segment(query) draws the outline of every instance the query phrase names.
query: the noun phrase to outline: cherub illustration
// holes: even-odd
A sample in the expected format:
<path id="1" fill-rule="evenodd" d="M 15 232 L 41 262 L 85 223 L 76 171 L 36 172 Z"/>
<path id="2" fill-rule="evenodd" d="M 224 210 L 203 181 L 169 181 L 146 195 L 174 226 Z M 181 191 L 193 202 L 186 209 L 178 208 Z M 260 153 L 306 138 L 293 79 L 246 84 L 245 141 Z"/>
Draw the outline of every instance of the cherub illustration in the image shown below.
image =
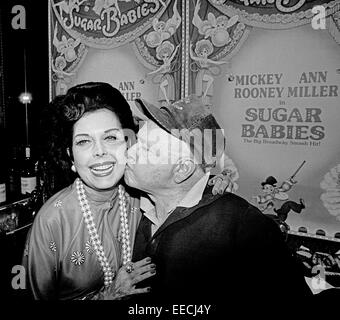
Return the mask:
<path id="1" fill-rule="evenodd" d="M 77 56 L 75 49 L 81 42 L 79 38 L 75 40 L 73 38 L 69 38 L 67 39 L 65 35 L 62 35 L 61 40 L 58 39 L 57 34 L 58 31 L 57 26 L 57 22 L 56 22 L 54 31 L 53 44 L 56 48 L 58 53 L 60 53 L 62 57 L 63 56 L 64 56 L 67 62 L 71 62 L 75 60 Z"/>
<path id="2" fill-rule="evenodd" d="M 59 13 L 61 18 L 62 16 L 62 12 L 64 12 L 67 14 L 69 14 L 74 8 L 78 10 L 80 6 L 81 5 L 88 0 L 64 0 L 54 4 L 54 7 L 59 7 Z"/>
<path id="3" fill-rule="evenodd" d="M 212 97 L 213 93 L 213 89 L 212 85 L 214 80 L 211 70 L 210 72 L 211 64 L 216 66 L 221 65 L 227 63 L 226 61 L 216 61 L 208 58 L 213 51 L 213 46 L 209 40 L 202 39 L 197 42 L 195 49 L 195 54 L 192 47 L 194 45 L 190 42 L 190 55 L 191 59 L 195 61 L 198 65 L 200 69 L 196 77 L 196 96 L 202 96 L 203 100 L 208 96 Z"/>
<path id="4" fill-rule="evenodd" d="M 227 29 L 236 24 L 238 20 L 238 16 L 236 15 L 230 18 L 224 16 L 220 16 L 216 18 L 212 12 L 209 12 L 207 16 L 207 20 L 202 20 L 198 14 L 200 9 L 201 4 L 199 0 L 195 5 L 193 20 L 192 19 L 193 25 L 197 28 L 199 33 L 204 36 L 205 39 L 211 37 L 211 40 L 214 46 L 221 47 L 229 43 L 230 41 L 229 33 Z"/>
<path id="5" fill-rule="evenodd" d="M 154 48 L 160 45 L 163 41 L 168 39 L 174 34 L 181 23 L 181 17 L 177 9 L 177 0 L 176 0 L 173 7 L 173 16 L 166 21 L 162 21 L 157 18 L 153 19 L 152 23 L 154 31 L 151 32 L 144 36 L 146 43 L 149 47 Z"/>
<path id="6" fill-rule="evenodd" d="M 80 39 L 76 39 L 70 38 L 67 39 L 65 35 L 62 36 L 60 41 L 57 36 L 58 30 L 58 26 L 56 21 L 54 32 L 53 44 L 56 48 L 59 54 L 51 64 L 52 71 L 54 72 L 53 79 L 57 82 L 56 89 L 56 93 L 57 95 L 61 94 L 65 94 L 68 88 L 68 85 L 71 81 L 71 77 L 75 74 L 63 70 L 67 67 L 67 62 L 71 62 L 77 59 L 77 54 L 75 48 L 81 43 Z"/>
<path id="7" fill-rule="evenodd" d="M 178 51 L 180 44 L 175 48 L 173 44 L 169 41 L 165 41 L 156 48 L 156 56 L 158 59 L 163 61 L 163 63 L 160 67 L 153 71 L 148 73 L 148 75 L 152 75 L 158 73 L 162 75 L 160 82 L 160 86 L 159 101 L 166 101 L 166 103 L 170 104 L 170 100 L 174 100 L 175 96 L 174 87 L 175 89 L 173 76 L 171 75 L 172 63 Z"/>
<path id="8" fill-rule="evenodd" d="M 63 71 L 67 64 L 65 58 L 62 56 L 58 56 L 55 60 L 51 65 L 52 71 L 55 73 L 52 75 L 52 79 L 57 82 L 56 87 L 56 95 L 66 94 L 68 87 L 71 82 L 71 80 L 74 75 L 74 73 L 67 72 Z"/>
<path id="9" fill-rule="evenodd" d="M 305 160 L 300 166 L 296 172 L 288 179 L 282 183 L 279 187 L 276 186 L 277 182 L 276 178 L 272 176 L 267 177 L 261 184 L 264 195 L 258 195 L 253 197 L 259 205 L 260 210 L 264 212 L 269 209 L 273 209 L 280 221 L 284 221 L 287 219 L 288 213 L 292 210 L 297 213 L 301 213 L 301 211 L 305 208 L 305 204 L 302 198 L 299 199 L 300 203 L 288 200 L 289 198 L 287 192 L 298 182 L 293 179 L 297 173 L 301 168 L 305 162 Z M 278 210 L 276 207 L 277 199 L 280 203 L 284 202 Z"/>

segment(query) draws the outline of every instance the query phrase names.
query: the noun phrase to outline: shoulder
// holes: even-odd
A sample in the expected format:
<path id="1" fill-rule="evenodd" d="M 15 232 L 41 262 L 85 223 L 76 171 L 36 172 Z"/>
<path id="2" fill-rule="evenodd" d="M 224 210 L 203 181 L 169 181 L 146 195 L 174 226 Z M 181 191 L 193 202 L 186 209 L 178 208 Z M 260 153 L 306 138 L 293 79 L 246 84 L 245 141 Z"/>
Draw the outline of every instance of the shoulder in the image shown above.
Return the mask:
<path id="1" fill-rule="evenodd" d="M 247 251 L 251 255 L 260 255 L 264 252 L 274 252 L 275 250 L 279 253 L 287 252 L 287 250 L 282 232 L 275 221 L 269 217 L 265 215 L 257 208 L 241 197 L 231 193 L 225 193 L 217 198 L 210 204 L 208 213 L 210 217 L 214 216 L 220 228 L 225 232 L 232 232 L 236 246 L 243 252 Z"/>
<path id="2" fill-rule="evenodd" d="M 46 223 L 59 219 L 71 208 L 69 207 L 75 206 L 76 200 L 77 198 L 75 189 L 73 184 L 61 190 L 54 195 L 46 201 L 37 214 L 34 221 L 43 221 Z"/>
<path id="3" fill-rule="evenodd" d="M 253 206 L 245 199 L 233 193 L 225 193 L 221 195 L 213 195 L 208 192 L 203 199 L 202 204 L 206 205 L 214 211 L 221 212 L 221 211 L 225 214 L 229 215 L 238 214 L 244 214 L 249 211 L 255 212 L 259 211 Z"/>
<path id="4" fill-rule="evenodd" d="M 235 194 L 236 193 L 224 193 L 217 198 L 216 201 L 219 205 L 225 205 L 229 208 L 238 208 L 239 212 L 241 210 L 248 210 L 249 207 L 253 207 L 248 201 L 240 196 Z M 255 206 L 254 209 L 256 209 Z"/>
<path id="5" fill-rule="evenodd" d="M 257 243 L 262 243 L 272 244 L 283 241 L 283 235 L 277 223 L 271 218 L 261 212 L 258 208 L 251 204 L 245 199 L 234 194 L 226 194 L 221 196 L 218 202 L 225 208 L 223 213 L 231 215 L 235 225 L 240 242 L 248 242 L 251 246 Z"/>
<path id="6" fill-rule="evenodd" d="M 270 218 L 265 215 L 256 207 L 250 203 L 245 199 L 233 193 L 225 193 L 222 195 L 211 196 L 211 199 L 209 205 L 210 212 L 217 214 L 222 218 L 219 219 L 231 219 L 237 222 L 239 228 L 244 230 L 249 229 L 255 230 L 262 229 L 274 229 L 274 233 L 278 230 L 280 231 L 275 222 Z"/>

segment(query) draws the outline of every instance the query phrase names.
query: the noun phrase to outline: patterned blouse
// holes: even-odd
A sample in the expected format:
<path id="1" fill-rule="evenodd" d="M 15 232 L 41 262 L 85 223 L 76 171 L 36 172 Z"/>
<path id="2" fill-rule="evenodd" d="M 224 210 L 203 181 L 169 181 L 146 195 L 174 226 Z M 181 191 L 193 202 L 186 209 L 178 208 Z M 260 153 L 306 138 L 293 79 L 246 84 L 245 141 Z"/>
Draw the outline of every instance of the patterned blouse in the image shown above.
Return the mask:
<path id="1" fill-rule="evenodd" d="M 35 217 L 34 223 L 28 235 L 26 245 L 23 262 L 26 267 L 29 285 L 35 299 L 42 299 L 46 300 L 55 299 L 61 300 L 80 299 L 86 295 L 102 288 L 104 283 L 103 272 L 91 242 L 83 216 L 81 212 L 75 182 L 72 185 L 62 190 L 48 200 Z M 84 186 L 96 227 L 107 258 L 114 271 L 117 271 L 122 264 L 120 233 L 120 223 L 118 187 L 111 191 L 99 192 Z M 137 226 L 140 220 L 139 201 L 126 194 L 131 243 L 132 250 Z"/>

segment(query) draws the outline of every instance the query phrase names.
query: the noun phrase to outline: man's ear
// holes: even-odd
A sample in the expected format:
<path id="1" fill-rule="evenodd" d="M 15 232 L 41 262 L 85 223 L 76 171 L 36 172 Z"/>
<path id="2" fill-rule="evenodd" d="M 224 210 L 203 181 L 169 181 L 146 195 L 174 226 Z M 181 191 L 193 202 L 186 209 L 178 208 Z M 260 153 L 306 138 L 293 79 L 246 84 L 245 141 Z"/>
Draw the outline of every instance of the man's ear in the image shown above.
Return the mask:
<path id="1" fill-rule="evenodd" d="M 192 174 L 196 171 L 196 166 L 193 160 L 194 159 L 186 158 L 182 158 L 177 161 L 177 162 L 173 170 L 173 174 L 174 180 L 175 183 L 179 184 L 183 182 L 193 175 Z"/>

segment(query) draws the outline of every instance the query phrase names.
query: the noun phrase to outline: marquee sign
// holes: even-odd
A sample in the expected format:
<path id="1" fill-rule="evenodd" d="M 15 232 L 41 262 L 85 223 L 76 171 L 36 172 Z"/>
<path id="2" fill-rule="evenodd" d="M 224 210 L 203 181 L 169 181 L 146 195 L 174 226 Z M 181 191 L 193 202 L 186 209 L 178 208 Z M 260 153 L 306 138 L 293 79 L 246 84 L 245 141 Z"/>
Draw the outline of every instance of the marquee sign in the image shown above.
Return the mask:
<path id="1" fill-rule="evenodd" d="M 129 41 L 144 32 L 149 28 L 155 16 L 159 16 L 165 10 L 169 0 L 146 0 L 142 1 L 138 0 L 62 0 L 54 0 L 51 5 L 56 16 L 61 26 L 74 38 L 81 39 L 82 43 L 90 47 L 104 48 L 119 46 Z"/>

